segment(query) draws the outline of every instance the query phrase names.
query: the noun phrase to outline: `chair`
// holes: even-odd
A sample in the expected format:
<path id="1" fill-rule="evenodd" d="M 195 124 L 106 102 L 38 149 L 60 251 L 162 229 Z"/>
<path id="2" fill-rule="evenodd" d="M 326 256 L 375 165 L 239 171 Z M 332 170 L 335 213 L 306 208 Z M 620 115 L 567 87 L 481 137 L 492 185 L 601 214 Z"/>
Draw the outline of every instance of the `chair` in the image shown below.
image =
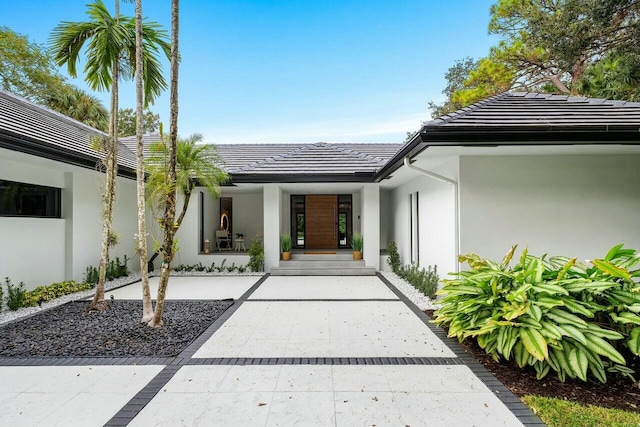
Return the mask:
<path id="1" fill-rule="evenodd" d="M 216 243 L 216 247 L 218 248 L 218 252 L 223 250 L 223 248 L 230 251 L 232 250 L 232 240 L 229 236 L 225 230 L 216 230 L 215 233 Z"/>

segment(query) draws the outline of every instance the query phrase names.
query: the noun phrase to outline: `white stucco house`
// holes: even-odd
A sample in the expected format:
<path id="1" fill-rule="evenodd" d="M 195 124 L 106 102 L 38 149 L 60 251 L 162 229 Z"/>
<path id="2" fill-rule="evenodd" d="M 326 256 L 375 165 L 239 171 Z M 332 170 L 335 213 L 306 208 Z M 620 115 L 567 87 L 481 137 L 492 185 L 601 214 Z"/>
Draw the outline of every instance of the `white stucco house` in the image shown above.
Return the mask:
<path id="1" fill-rule="evenodd" d="M 617 243 L 640 249 L 640 104 L 546 94 L 504 93 L 425 124 L 407 144 L 230 144 L 217 147 L 231 178 L 218 201 L 199 188 L 178 234 L 180 250 L 173 264 L 247 263 L 248 253 L 227 248 L 216 249 L 216 231 L 224 228 L 232 239 L 239 233 L 245 235 L 245 248 L 255 236 L 263 240 L 265 249 L 265 271 L 283 275 L 290 264 L 280 261 L 279 236 L 285 232 L 293 235 L 294 250 L 314 260 L 349 247 L 354 232 L 364 235 L 364 273 L 385 269 L 384 250 L 389 242 L 396 241 L 403 262 L 437 266 L 441 275 L 458 270 L 457 254 L 471 252 L 490 258 L 501 258 L 513 243 L 529 248 L 530 253 L 568 255 L 588 260 L 602 255 Z M 101 221 L 101 175 L 96 169 L 98 154 L 89 147 L 90 136 L 100 133 L 89 127 L 0 90 L 0 206 L 0 274 L 33 287 L 65 279 L 82 279 L 86 266 L 98 264 Z M 135 155 L 129 149 L 134 139 L 122 138 L 114 228 L 121 240 L 112 252 L 113 256 L 133 255 L 133 237 L 136 232 Z M 345 265 L 339 260 L 325 268 L 329 274 L 340 274 Z M 205 253 L 207 239 L 212 250 Z M 135 270 L 137 259 L 128 265 Z M 294 273 L 305 266 L 296 264 Z"/>

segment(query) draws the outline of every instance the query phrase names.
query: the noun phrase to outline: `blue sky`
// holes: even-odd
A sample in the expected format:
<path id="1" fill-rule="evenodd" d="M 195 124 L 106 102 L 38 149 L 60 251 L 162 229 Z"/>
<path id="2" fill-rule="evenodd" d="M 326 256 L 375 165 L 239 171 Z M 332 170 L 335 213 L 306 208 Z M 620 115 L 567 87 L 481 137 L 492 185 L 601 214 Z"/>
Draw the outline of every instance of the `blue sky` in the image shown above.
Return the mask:
<path id="1" fill-rule="evenodd" d="M 316 142 L 402 142 L 407 131 L 418 130 L 422 121 L 429 119 L 428 100 L 443 100 L 444 74 L 457 58 L 485 56 L 498 39 L 487 34 L 489 8 L 496 0 L 424 0 L 260 1 L 182 0 L 180 42 L 181 51 L 179 135 L 201 132 L 208 143 Z M 37 0 L 4 3 L 0 17 L 0 26 L 6 26 L 45 46 L 51 31 L 60 21 L 86 20 L 85 1 Z M 170 1 L 143 0 L 143 15 L 170 28 Z M 135 90 L 132 83 L 121 84 L 121 108 L 135 108 Z M 150 107 L 168 124 L 168 90 Z M 133 15 L 133 3 L 121 3 L 121 14 Z M 106 106 L 108 93 L 96 93 Z M 75 79 L 74 84 L 86 89 L 83 79 Z M 169 65 L 165 62 L 167 81 Z M 105 3 L 112 9 L 112 0 Z"/>

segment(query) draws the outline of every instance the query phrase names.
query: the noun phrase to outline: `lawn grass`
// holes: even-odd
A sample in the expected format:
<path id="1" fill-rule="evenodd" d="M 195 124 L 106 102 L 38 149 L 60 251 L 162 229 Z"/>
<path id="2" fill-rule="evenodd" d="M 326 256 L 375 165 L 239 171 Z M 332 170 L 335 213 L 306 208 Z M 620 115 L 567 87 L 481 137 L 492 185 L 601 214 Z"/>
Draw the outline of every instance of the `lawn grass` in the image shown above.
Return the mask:
<path id="1" fill-rule="evenodd" d="M 522 398 L 523 402 L 530 408 L 550 427 L 598 427 L 602 426 L 615 427 L 636 427 L 640 426 L 640 414 L 616 409 L 605 408 L 591 405 L 585 406 L 576 403 L 554 398 L 549 398 L 529 395 Z"/>

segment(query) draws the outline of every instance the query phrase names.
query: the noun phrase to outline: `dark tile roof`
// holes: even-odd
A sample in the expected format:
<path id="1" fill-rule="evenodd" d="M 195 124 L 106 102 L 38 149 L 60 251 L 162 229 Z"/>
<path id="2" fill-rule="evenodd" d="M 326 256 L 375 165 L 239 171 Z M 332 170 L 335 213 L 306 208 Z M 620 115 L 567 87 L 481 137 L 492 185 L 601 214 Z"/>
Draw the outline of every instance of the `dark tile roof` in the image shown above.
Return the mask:
<path id="1" fill-rule="evenodd" d="M 106 134 L 52 110 L 35 104 L 25 99 L 0 89 L 0 147 L 49 158 L 63 162 L 91 168 L 95 166 L 101 154 L 90 147 L 90 142 L 93 137 L 100 136 L 106 136 Z M 124 145 L 120 144 L 119 149 L 119 164 L 123 169 L 120 173 L 131 177 L 135 172 L 136 161 L 135 154 L 129 151 Z"/>
<path id="2" fill-rule="evenodd" d="M 144 157 L 148 157 L 150 154 L 150 148 L 153 143 L 157 143 L 161 141 L 160 134 L 158 133 L 151 133 L 143 135 L 143 153 Z M 127 147 L 127 149 L 135 155 L 136 155 L 137 151 L 137 137 L 135 135 L 119 138 L 120 143 Z"/>
<path id="3" fill-rule="evenodd" d="M 511 92 L 490 97 L 467 107 L 425 123 L 419 132 L 389 160 L 376 176 L 377 181 L 383 179 L 402 166 L 404 157 L 412 158 L 430 146 L 489 146 L 512 145 L 516 146 L 557 145 L 640 145 L 640 102 L 615 101 L 564 95 L 517 92 Z"/>
<path id="4" fill-rule="evenodd" d="M 591 128 L 604 126 L 608 129 L 622 129 L 637 128 L 640 124 L 640 102 L 615 101 L 574 96 L 518 92 L 510 92 L 491 97 L 467 107 L 424 124 L 423 132 L 437 129 L 470 128 L 483 128 L 508 130 L 519 127 L 543 130 L 543 128 Z"/>
<path id="5" fill-rule="evenodd" d="M 401 148 L 403 144 L 332 144 L 319 142 L 312 144 L 226 144 L 218 145 L 218 152 L 225 163 L 225 167 L 233 176 L 246 175 L 283 175 L 287 174 L 300 176 L 313 175 L 334 175 L 367 174 L 371 175 L 381 169 L 388 160 Z"/>

